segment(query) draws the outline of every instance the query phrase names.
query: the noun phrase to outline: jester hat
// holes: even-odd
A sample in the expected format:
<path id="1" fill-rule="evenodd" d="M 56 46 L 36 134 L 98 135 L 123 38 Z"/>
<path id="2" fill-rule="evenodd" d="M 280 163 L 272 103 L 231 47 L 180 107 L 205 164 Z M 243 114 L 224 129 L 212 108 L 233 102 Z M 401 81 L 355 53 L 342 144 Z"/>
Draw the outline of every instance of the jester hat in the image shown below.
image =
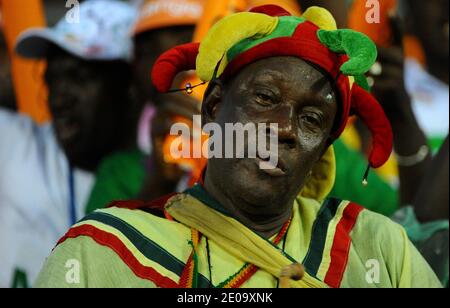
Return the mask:
<path id="1" fill-rule="evenodd" d="M 333 79 L 340 99 L 338 122 L 332 133 L 332 138 L 337 139 L 344 130 L 350 115 L 357 115 L 369 128 L 373 137 L 369 163 L 370 167 L 377 168 L 383 165 L 388 159 L 391 153 L 393 136 L 390 124 L 378 102 L 369 92 L 367 81 L 364 74 L 372 67 L 377 57 L 377 49 L 373 42 L 363 34 L 352 30 L 344 29 L 338 30 L 333 16 L 325 8 L 311 7 L 300 17 L 293 16 L 282 8 L 274 5 L 266 5 L 254 8 L 248 12 L 237 13 L 224 18 L 215 24 L 201 43 L 190 43 L 173 48 L 159 57 L 152 70 L 152 81 L 158 91 L 164 93 L 168 92 L 176 75 L 181 72 L 195 69 L 198 76 L 204 83 L 218 78 L 223 81 L 228 80 L 247 65 L 262 59 L 278 56 L 294 56 L 319 67 Z"/>

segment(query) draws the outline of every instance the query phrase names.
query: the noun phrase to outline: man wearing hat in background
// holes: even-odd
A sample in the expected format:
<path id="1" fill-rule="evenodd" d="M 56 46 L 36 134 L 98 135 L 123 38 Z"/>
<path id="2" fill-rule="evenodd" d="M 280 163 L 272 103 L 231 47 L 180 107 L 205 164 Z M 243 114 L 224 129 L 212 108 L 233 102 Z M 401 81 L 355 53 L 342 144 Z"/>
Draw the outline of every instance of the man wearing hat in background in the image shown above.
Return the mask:
<path id="1" fill-rule="evenodd" d="M 350 114 L 358 114 L 373 134 L 373 148 L 369 158 L 370 167 L 377 168 L 386 162 L 392 150 L 392 133 L 389 123 L 377 101 L 365 90 L 367 83 L 364 75 L 376 60 L 376 47 L 365 35 L 349 30 L 338 30 L 331 14 L 322 8 L 310 8 L 300 17 L 294 17 L 278 6 L 269 5 L 255 8 L 250 12 L 234 14 L 219 21 L 200 44 L 185 44 L 163 54 L 153 68 L 152 79 L 157 89 L 164 93 L 172 89 L 174 78 L 179 72 L 195 68 L 200 79 L 210 83 L 203 100 L 202 111 L 203 124 L 214 123 L 223 129 L 226 123 L 278 123 L 278 163 L 270 169 L 261 169 L 262 157 L 238 159 L 210 158 L 202 180 L 182 194 L 173 194 L 153 202 L 117 202 L 114 207 L 91 214 L 69 230 L 52 253 L 38 279 L 38 286 L 45 287 L 258 287 L 303 287 L 307 288 L 346 287 L 440 287 L 439 282 L 429 267 L 407 238 L 404 230 L 389 219 L 366 210 L 351 202 L 326 198 L 334 182 L 335 162 L 332 144 L 342 132 Z M 79 282 L 67 283 L 65 261 L 72 258 L 80 261 Z M 376 267 L 378 271 L 371 274 L 366 266 Z"/>
<path id="2" fill-rule="evenodd" d="M 132 42 L 128 35 L 136 15 L 135 10 L 126 3 L 112 0 L 98 0 L 84 2 L 80 7 L 79 23 L 69 23 L 65 17 L 52 29 L 31 29 L 23 33 L 18 40 L 16 50 L 19 55 L 28 58 L 48 60 L 45 79 L 49 92 L 48 100 L 53 119 L 53 124 L 38 126 L 28 117 L 0 109 L 0 231 L 0 287 L 21 286 L 25 287 L 33 284 L 48 252 L 65 230 L 82 216 L 85 204 L 93 182 L 93 174 L 100 160 L 112 151 L 125 147 L 134 140 L 128 128 L 129 92 L 131 73 L 129 62 L 132 56 Z"/>

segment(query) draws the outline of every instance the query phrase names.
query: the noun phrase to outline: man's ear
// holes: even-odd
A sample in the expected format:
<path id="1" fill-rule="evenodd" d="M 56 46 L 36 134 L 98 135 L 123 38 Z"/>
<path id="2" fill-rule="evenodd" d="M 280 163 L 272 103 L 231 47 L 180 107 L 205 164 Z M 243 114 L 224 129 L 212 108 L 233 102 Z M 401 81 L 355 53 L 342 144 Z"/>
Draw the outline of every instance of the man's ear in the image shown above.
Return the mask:
<path id="1" fill-rule="evenodd" d="M 217 114 L 219 108 L 223 98 L 222 96 L 223 92 L 223 84 L 220 80 L 216 79 L 210 82 L 204 96 L 201 113 L 202 113 L 202 128 L 206 124 L 215 121 Z"/>

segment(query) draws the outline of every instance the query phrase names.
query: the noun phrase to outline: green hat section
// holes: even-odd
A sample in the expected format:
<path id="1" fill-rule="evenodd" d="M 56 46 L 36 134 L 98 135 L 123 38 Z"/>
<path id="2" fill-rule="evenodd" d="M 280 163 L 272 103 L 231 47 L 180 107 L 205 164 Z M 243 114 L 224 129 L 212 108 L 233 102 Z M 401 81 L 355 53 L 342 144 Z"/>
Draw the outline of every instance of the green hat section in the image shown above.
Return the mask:
<path id="1" fill-rule="evenodd" d="M 336 53 L 347 54 L 350 59 L 342 65 L 341 70 L 345 75 L 356 76 L 366 73 L 370 69 L 377 59 L 377 50 L 375 44 L 364 34 L 348 29 L 343 29 L 341 30 L 332 31 L 320 30 L 318 32 L 318 37 L 321 42 L 331 50 Z"/>
<path id="2" fill-rule="evenodd" d="M 364 34 L 348 29 L 342 29 L 333 31 L 323 30 L 319 30 L 317 34 L 319 41 L 326 46 L 333 52 L 348 55 L 349 59 L 340 69 L 344 75 L 355 77 L 355 82 L 360 86 L 369 91 L 370 89 L 366 77 L 363 75 L 370 69 L 377 59 L 377 50 L 375 44 Z M 260 44 L 264 43 L 270 40 L 283 37 L 292 37 L 298 26 L 307 21 L 305 18 L 292 16 L 279 17 L 279 21 L 277 27 L 269 35 L 256 39 L 253 37 L 244 39 L 232 47 L 227 53 L 227 59 L 230 62 L 241 54 Z"/>
<path id="3" fill-rule="evenodd" d="M 362 33 L 347 29 L 346 29 L 332 31 L 320 30 L 318 32 L 318 37 L 322 44 L 326 46 L 334 52 L 348 55 L 349 59 L 340 69 L 343 74 L 355 77 L 355 82 L 364 89 L 369 90 L 369 86 L 366 78 L 364 74 L 369 71 L 375 62 L 378 54 L 376 46 L 371 39 Z"/>
<path id="4" fill-rule="evenodd" d="M 221 74 L 229 63 L 243 53 L 259 45 L 271 40 L 284 37 L 292 37 L 300 24 L 309 21 L 316 24 L 322 24 L 322 29 L 317 31 L 317 40 L 333 52 L 347 55 L 350 59 L 340 67 L 340 71 L 347 76 L 353 76 L 358 85 L 369 91 L 369 86 L 365 76 L 377 59 L 377 48 L 370 38 L 363 34 L 352 30 L 346 29 L 333 30 L 336 26 L 333 18 L 324 13 L 328 13 L 322 9 L 312 8 L 301 17 L 291 16 L 272 17 L 264 14 L 245 12 L 232 15 L 225 18 L 214 25 L 209 34 L 200 46 L 197 62 L 197 71 L 202 81 L 208 81 L 215 77 L 213 71 L 220 61 L 220 66 L 216 71 L 217 75 Z"/>
<path id="5" fill-rule="evenodd" d="M 229 50 L 227 54 L 227 58 L 230 62 L 236 57 L 250 49 L 258 45 L 266 42 L 270 40 L 282 37 L 292 37 L 299 24 L 303 23 L 307 20 L 305 18 L 292 16 L 283 16 L 279 17 L 279 21 L 277 26 L 272 33 L 264 37 L 258 39 L 252 38 L 247 38 L 238 43 Z"/>

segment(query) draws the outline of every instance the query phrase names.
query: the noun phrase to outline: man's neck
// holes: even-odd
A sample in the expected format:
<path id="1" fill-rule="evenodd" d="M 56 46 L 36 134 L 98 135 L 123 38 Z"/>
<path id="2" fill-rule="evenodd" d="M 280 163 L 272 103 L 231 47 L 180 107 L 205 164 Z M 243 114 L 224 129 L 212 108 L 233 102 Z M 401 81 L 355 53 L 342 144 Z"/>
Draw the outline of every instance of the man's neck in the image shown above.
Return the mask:
<path id="1" fill-rule="evenodd" d="M 246 212 L 242 209 L 252 205 L 250 205 L 240 198 L 239 197 L 235 198 L 228 196 L 211 181 L 207 179 L 205 181 L 204 187 L 209 195 L 219 202 L 221 206 L 235 218 L 247 227 L 264 238 L 268 239 L 277 234 L 292 215 L 292 209 L 278 216 L 253 215 Z"/>

